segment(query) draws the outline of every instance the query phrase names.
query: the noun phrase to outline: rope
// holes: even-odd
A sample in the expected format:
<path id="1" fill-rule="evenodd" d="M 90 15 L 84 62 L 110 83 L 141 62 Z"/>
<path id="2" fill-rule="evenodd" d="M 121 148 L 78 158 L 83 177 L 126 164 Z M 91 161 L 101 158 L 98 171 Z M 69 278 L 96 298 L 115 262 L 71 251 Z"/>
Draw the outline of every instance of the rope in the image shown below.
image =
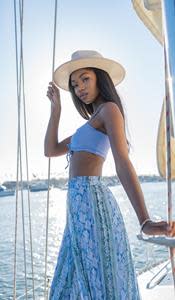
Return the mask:
<path id="1" fill-rule="evenodd" d="M 25 230 L 24 209 L 23 183 L 22 170 L 22 164 L 21 141 L 21 89 L 23 89 L 24 126 L 26 157 L 27 182 L 29 182 L 28 169 L 28 156 L 27 137 L 26 114 L 25 98 L 24 87 L 24 75 L 23 52 L 23 4 L 23 0 L 19 0 L 19 5 L 20 27 L 20 75 L 18 69 L 18 63 L 19 65 L 18 58 L 17 29 L 16 4 L 16 0 L 14 0 L 14 10 L 15 32 L 15 39 L 16 61 L 16 73 L 17 85 L 18 121 L 18 127 L 17 150 L 17 164 L 16 187 L 16 198 L 15 221 L 15 239 L 14 262 L 14 270 L 13 299 L 16 299 L 16 259 L 17 249 L 18 215 L 18 207 L 19 185 L 19 174 L 20 172 L 21 194 L 22 220 L 23 236 L 24 263 L 25 281 L 25 293 L 26 299 L 28 298 L 27 293 L 28 295 L 27 286 L 27 279 L 26 246 Z M 31 223 L 30 200 L 29 187 L 28 183 L 28 199 L 29 219 L 30 241 L 31 260 L 32 272 L 32 283 L 33 299 L 35 299 L 34 290 L 34 283 L 33 260 L 32 237 Z"/>
<path id="2" fill-rule="evenodd" d="M 43 287 L 43 283 L 40 284 L 35 287 L 35 290 L 39 290 L 38 289 Z M 25 294 L 21 294 L 23 295 L 18 296 L 16 300 L 23 299 L 24 299 Z M 33 288 L 29 290 L 28 291 L 28 295 L 31 294 L 33 294 Z"/>
<path id="3" fill-rule="evenodd" d="M 27 189 L 28 207 L 29 226 L 29 230 L 30 248 L 31 260 L 32 278 L 32 283 L 33 299 L 35 299 L 35 291 L 34 277 L 33 258 L 33 243 L 32 234 L 31 209 L 30 203 L 31 201 L 30 197 L 29 182 L 29 169 L 28 164 L 29 166 L 28 159 L 28 148 L 27 137 L 27 133 L 26 114 L 26 110 L 25 95 L 24 90 L 25 92 L 24 85 L 24 72 L 23 55 L 23 51 L 22 54 L 22 68 L 23 86 L 23 97 L 24 115 L 24 129 L 25 147 L 26 164 L 27 182 Z"/>
<path id="4" fill-rule="evenodd" d="M 49 216 L 49 212 L 50 194 L 50 176 L 51 164 L 51 160 L 49 157 L 48 162 L 48 185 L 47 200 L 47 204 L 46 221 L 46 238 L 45 255 L 45 268 L 44 285 L 44 299 L 48 300 L 48 291 L 47 286 L 48 282 L 47 277 L 47 266 L 48 248 L 48 230 Z M 53 48 L 52 65 L 52 81 L 53 79 L 53 75 L 55 67 L 55 57 L 56 39 L 56 33 L 57 15 L 57 0 L 55 0 L 54 19 L 54 31 L 53 44 Z"/>
<path id="5" fill-rule="evenodd" d="M 24 263 L 25 281 L 25 289 L 26 299 L 28 299 L 27 292 L 27 277 L 26 258 L 26 245 L 25 228 L 24 209 L 24 204 L 23 185 L 23 181 L 22 164 L 22 160 L 21 141 L 21 134 L 18 136 L 20 136 L 19 140 L 20 144 L 19 151 L 20 149 L 19 159 L 20 157 L 20 172 L 21 190 L 21 198 L 22 216 L 22 220 L 23 238 L 23 247 Z M 22 72 L 23 54 L 23 7 L 24 3 L 23 0 L 20 0 L 19 2 L 19 6 L 20 24 L 20 38 L 21 36 L 20 45 L 20 75 L 19 80 L 20 78 L 19 95 L 19 112 L 21 113 L 20 107 L 21 103 L 21 80 L 23 83 Z M 21 132 L 21 128 L 20 126 L 19 132 Z M 19 120 L 21 115 L 22 114 L 19 114 Z"/>
<path id="6" fill-rule="evenodd" d="M 18 222 L 17 224 L 18 216 L 18 200 L 19 182 L 19 167 L 18 169 L 19 163 L 18 164 L 19 158 L 19 106 L 18 108 L 18 128 L 17 147 L 17 166 L 16 171 L 17 169 L 16 180 L 16 189 L 15 214 L 15 238 L 14 257 L 14 262 L 13 287 L 13 299 L 15 300 L 16 298 L 16 263 L 17 245 L 17 236 Z M 17 29 L 16 10 L 16 0 L 14 0 L 14 14 L 15 40 L 15 44 L 16 62 L 16 75 L 17 85 L 16 83 L 17 91 L 17 99 L 19 98 L 18 81 L 18 57 L 17 38 Z"/>

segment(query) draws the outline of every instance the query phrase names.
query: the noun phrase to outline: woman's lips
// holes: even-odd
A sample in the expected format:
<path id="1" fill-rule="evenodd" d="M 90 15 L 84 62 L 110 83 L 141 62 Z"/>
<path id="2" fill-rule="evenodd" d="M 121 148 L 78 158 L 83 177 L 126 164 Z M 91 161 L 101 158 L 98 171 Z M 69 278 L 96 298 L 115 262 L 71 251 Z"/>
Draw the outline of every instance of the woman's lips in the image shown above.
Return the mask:
<path id="1" fill-rule="evenodd" d="M 87 97 L 88 93 L 83 93 L 79 95 L 81 96 L 80 97 L 81 99 L 85 99 Z"/>

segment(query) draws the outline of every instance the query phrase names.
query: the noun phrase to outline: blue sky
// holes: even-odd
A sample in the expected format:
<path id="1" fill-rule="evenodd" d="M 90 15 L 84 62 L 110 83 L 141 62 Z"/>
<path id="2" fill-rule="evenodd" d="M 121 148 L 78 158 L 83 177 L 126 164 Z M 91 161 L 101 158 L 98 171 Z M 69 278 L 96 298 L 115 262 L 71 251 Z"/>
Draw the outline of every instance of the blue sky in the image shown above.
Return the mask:
<path id="1" fill-rule="evenodd" d="M 101 52 L 104 56 L 119 61 L 126 68 L 126 78 L 118 88 L 125 108 L 130 135 L 130 141 L 132 145 L 131 158 L 138 174 L 157 174 L 156 157 L 156 142 L 158 125 L 164 92 L 164 84 L 163 51 L 161 47 L 137 16 L 130 0 L 118 1 L 114 0 L 110 1 L 91 0 L 83 2 L 78 0 L 74 1 L 66 0 L 58 3 L 56 50 L 56 66 L 70 59 L 71 53 L 79 49 L 93 49 Z M 30 173 L 46 176 L 48 162 L 43 153 L 43 142 L 50 111 L 50 103 L 46 96 L 48 84 L 52 77 L 51 71 L 52 65 L 53 33 L 54 0 L 32 1 L 24 1 L 24 56 L 25 90 L 27 117 L 29 168 Z M 16 173 L 17 110 L 15 52 L 13 0 L 0 1 L 0 36 L 1 58 L 0 78 L 1 90 L 0 131 L 1 140 L 0 145 L 0 180 L 14 178 Z M 73 106 L 69 94 L 61 91 L 62 109 L 59 132 L 60 140 L 72 134 L 84 121 L 78 114 Z M 66 176 L 68 171 L 63 168 L 67 165 L 65 156 L 52 159 L 51 165 L 52 173 Z M 109 153 L 104 169 L 104 175 L 111 175 L 116 173 L 111 153 Z M 23 169 L 25 178 L 25 159 L 23 158 Z M 24 146 L 21 147 L 24 153 Z"/>

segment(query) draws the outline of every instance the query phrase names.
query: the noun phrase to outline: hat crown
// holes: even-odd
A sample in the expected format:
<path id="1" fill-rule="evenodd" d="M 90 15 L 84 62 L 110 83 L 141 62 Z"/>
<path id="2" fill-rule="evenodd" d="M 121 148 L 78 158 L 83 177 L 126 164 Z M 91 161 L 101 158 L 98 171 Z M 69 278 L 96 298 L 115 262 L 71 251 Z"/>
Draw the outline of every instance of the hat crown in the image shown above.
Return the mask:
<path id="1" fill-rule="evenodd" d="M 90 58 L 102 58 L 103 56 L 99 53 L 97 51 L 89 50 L 79 50 L 75 52 L 74 52 L 71 57 L 72 60 L 76 60 Z"/>

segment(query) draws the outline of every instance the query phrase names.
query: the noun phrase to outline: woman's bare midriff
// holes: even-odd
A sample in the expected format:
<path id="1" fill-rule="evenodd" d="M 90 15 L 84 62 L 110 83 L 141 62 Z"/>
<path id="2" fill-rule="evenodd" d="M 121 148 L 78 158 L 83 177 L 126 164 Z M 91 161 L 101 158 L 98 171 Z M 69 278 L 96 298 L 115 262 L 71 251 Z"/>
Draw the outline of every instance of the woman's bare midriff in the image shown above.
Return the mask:
<path id="1" fill-rule="evenodd" d="M 87 152 L 83 151 L 78 151 L 80 152 L 74 152 L 72 155 L 70 160 L 69 177 L 70 178 L 77 176 L 101 176 L 102 174 L 102 169 L 104 161 L 104 160 L 101 156 Z"/>

